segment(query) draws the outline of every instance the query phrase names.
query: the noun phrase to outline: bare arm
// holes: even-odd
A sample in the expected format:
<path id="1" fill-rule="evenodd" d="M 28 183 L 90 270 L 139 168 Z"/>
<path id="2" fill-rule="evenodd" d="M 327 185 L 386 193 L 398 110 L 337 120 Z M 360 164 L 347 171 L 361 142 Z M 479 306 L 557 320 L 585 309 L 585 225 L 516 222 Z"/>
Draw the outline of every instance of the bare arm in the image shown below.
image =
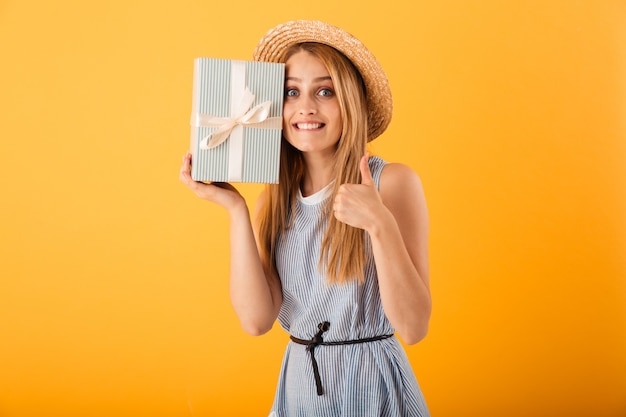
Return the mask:
<path id="1" fill-rule="evenodd" d="M 229 184 L 208 184 L 194 181 L 190 176 L 191 164 L 191 155 L 187 154 L 183 159 L 183 163 L 180 171 L 180 180 L 192 190 L 198 197 L 218 204 L 228 210 L 230 222 L 230 290 L 231 302 L 244 331 L 253 335 L 260 335 L 270 330 L 277 317 L 282 299 L 282 295 L 279 280 L 275 277 L 266 275 L 262 266 L 248 209 L 245 199 Z"/>
<path id="2" fill-rule="evenodd" d="M 387 164 L 381 176 L 380 193 L 376 190 L 367 165 L 367 158 L 361 160 L 361 169 L 363 176 L 362 184 L 345 184 L 336 199 L 334 209 L 338 219 L 354 226 L 365 229 L 370 235 L 375 259 L 383 308 L 387 317 L 402 339 L 408 344 L 417 343 L 426 336 L 431 312 L 428 259 L 428 214 L 422 186 L 418 176 L 407 166 L 399 164 Z"/>

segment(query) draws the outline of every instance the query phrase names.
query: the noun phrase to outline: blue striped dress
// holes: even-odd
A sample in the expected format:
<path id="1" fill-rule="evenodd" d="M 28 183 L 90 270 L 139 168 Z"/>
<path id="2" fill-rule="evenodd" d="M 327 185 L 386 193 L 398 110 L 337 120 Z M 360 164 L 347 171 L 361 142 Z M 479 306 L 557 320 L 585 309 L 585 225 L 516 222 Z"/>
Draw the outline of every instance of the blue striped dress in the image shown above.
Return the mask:
<path id="1" fill-rule="evenodd" d="M 387 417 L 430 416 L 421 391 L 405 352 L 396 336 L 382 340 L 358 344 L 331 346 L 320 345 L 314 348 L 324 395 L 317 394 L 310 352 L 302 345 L 290 341 L 286 347 L 270 417 Z M 340 285 L 329 285 L 318 269 L 320 247 L 325 228 L 324 201 L 329 197 L 331 190 L 327 188 L 307 198 L 298 197 L 293 227 L 283 233 L 278 242 L 276 260 L 278 272 L 282 282 L 283 302 L 278 319 L 282 327 L 293 337 L 309 340 L 314 336 L 321 322 L 330 322 L 329 330 L 322 335 L 325 342 L 353 340 L 391 334 L 395 332 L 384 313 L 380 297 L 374 259 L 368 242 L 364 284 L 354 282 Z M 385 162 L 376 156 L 369 159 L 371 172 L 377 187 Z"/>

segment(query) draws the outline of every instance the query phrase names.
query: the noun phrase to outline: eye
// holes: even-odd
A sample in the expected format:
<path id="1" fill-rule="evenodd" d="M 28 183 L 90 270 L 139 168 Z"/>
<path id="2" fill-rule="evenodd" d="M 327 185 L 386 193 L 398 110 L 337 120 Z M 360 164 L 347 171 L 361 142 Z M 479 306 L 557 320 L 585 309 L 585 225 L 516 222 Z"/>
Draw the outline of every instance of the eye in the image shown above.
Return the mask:
<path id="1" fill-rule="evenodd" d="M 286 88 L 285 91 L 285 96 L 290 97 L 295 97 L 299 95 L 299 93 L 296 89 L 292 88 Z"/>
<path id="2" fill-rule="evenodd" d="M 318 95 L 326 97 L 329 97 L 334 95 L 334 91 L 331 89 L 327 88 L 323 88 L 318 91 Z"/>

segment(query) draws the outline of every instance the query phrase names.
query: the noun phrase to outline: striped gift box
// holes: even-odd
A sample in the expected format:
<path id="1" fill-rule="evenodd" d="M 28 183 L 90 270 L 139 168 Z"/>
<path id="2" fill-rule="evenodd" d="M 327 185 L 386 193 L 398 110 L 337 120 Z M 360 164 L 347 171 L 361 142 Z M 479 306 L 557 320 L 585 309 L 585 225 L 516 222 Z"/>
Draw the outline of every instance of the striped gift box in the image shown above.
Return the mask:
<path id="1" fill-rule="evenodd" d="M 284 89 L 284 64 L 230 60 L 211 58 L 195 58 L 194 63 L 194 75 L 191 128 L 192 178 L 197 181 L 264 183 L 278 183 L 280 148 L 282 132 L 282 113 Z"/>

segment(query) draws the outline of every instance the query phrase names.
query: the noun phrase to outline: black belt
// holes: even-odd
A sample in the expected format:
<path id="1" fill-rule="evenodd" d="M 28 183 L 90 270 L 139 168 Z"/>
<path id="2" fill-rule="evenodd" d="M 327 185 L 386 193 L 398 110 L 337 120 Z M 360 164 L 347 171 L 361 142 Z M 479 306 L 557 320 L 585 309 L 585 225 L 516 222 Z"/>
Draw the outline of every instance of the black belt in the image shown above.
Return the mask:
<path id="1" fill-rule="evenodd" d="M 318 331 L 312 339 L 308 340 L 300 339 L 290 335 L 290 339 L 297 344 L 306 345 L 306 350 L 310 352 L 314 376 L 318 395 L 323 395 L 323 389 L 316 359 L 315 360 L 314 351 L 315 347 L 321 345 L 331 346 L 364 343 L 381 340 L 389 338 L 393 336 L 393 334 L 372 337 L 368 338 L 345 341 L 323 342 L 322 334 L 328 330 L 330 326 L 330 322 L 323 322 L 318 325 Z"/>

